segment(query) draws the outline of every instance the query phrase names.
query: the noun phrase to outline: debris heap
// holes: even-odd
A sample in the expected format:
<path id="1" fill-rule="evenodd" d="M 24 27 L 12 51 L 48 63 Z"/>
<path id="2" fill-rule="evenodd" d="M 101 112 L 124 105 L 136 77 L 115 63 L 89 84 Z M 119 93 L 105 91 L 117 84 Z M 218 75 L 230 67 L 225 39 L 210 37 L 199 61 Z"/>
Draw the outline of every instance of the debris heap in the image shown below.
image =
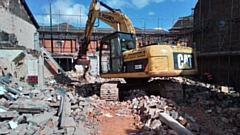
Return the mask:
<path id="1" fill-rule="evenodd" d="M 64 78 L 60 78 L 63 84 L 59 84 L 59 80 L 51 79 L 47 80 L 44 86 L 41 90 L 15 78 L 7 74 L 0 78 L 0 134 L 63 134 L 80 135 L 101 134 L 101 130 L 98 126 L 107 118 L 112 119 L 119 117 L 135 120 L 132 124 L 136 129 L 136 134 L 145 135 L 159 134 L 161 135 L 170 134 L 177 135 L 186 134 L 190 135 L 201 134 L 205 134 L 212 129 L 206 128 L 213 126 L 215 131 L 211 133 L 237 134 L 239 131 L 240 110 L 238 105 L 239 101 L 238 97 L 234 98 L 232 94 L 222 92 L 218 88 L 200 83 L 199 84 L 194 81 L 186 80 L 186 95 L 185 102 L 181 104 L 177 104 L 173 101 L 159 96 L 148 95 L 132 98 L 132 96 L 126 97 L 124 101 L 109 101 L 101 100 L 99 96 L 95 93 L 96 86 L 108 80 L 96 77 L 91 83 L 81 80 L 78 83 L 64 80 Z M 77 80 L 77 76 L 70 74 L 76 74 L 72 71 L 67 77 Z"/>

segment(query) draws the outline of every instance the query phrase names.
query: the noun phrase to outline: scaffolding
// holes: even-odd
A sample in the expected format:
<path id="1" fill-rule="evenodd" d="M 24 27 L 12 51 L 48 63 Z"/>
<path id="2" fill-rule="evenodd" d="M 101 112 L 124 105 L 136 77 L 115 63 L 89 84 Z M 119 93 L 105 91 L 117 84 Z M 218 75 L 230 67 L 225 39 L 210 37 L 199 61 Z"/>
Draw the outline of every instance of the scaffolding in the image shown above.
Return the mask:
<path id="1" fill-rule="evenodd" d="M 199 0 L 195 9 L 194 18 L 194 28 L 193 32 L 194 42 L 196 45 L 196 50 L 198 55 L 199 67 L 200 74 L 203 74 L 205 72 L 211 72 L 215 76 L 215 80 L 220 83 L 223 82 L 226 84 L 233 86 L 239 90 L 240 86 L 239 68 L 240 60 L 240 1 L 238 0 L 221 1 L 217 0 Z"/>

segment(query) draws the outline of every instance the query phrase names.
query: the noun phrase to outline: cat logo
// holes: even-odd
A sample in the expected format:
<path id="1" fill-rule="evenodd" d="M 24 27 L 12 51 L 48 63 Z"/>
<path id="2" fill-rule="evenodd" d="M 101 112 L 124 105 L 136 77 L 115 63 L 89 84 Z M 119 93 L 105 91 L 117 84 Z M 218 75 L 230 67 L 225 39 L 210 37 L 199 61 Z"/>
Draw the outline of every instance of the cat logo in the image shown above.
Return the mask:
<path id="1" fill-rule="evenodd" d="M 177 54 L 176 58 L 177 56 L 177 68 L 180 69 L 192 69 L 193 67 L 193 62 L 192 64 L 193 59 L 192 61 L 193 58 L 191 54 Z"/>

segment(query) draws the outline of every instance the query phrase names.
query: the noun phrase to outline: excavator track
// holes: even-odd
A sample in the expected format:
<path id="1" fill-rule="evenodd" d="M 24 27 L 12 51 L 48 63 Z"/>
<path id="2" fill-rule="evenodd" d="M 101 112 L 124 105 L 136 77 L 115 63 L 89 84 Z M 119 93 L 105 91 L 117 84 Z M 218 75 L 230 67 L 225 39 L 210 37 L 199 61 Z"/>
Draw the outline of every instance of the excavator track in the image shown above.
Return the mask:
<path id="1" fill-rule="evenodd" d="M 119 82 L 107 82 L 109 83 L 105 83 L 101 85 L 100 91 L 100 95 L 101 99 L 115 101 L 119 100 L 119 90 L 118 86 Z"/>
<path id="2" fill-rule="evenodd" d="M 170 81 L 167 81 L 160 84 L 164 85 L 165 89 L 165 95 L 164 97 L 174 100 L 176 102 L 183 102 L 184 98 L 184 90 L 182 86 L 183 85 L 177 82 L 175 82 L 168 80 Z"/>
<path id="3" fill-rule="evenodd" d="M 131 98 L 138 97 L 146 95 L 158 95 L 162 97 L 171 99 L 176 102 L 183 102 L 184 92 L 182 85 L 180 83 L 169 80 L 158 80 L 154 81 L 145 83 L 142 82 L 138 83 L 126 83 L 110 82 L 102 84 L 100 90 L 100 95 L 101 99 L 106 100 L 110 100 L 114 101 L 119 100 L 125 100 Z"/>

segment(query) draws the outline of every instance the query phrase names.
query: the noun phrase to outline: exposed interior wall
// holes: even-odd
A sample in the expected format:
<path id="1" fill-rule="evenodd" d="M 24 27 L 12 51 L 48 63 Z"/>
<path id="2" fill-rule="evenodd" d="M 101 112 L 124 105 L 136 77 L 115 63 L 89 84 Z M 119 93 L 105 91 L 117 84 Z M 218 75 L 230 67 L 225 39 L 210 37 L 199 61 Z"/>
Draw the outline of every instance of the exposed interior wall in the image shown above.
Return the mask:
<path id="1" fill-rule="evenodd" d="M 10 34 L 14 33 L 15 34 L 18 41 L 18 45 L 20 45 L 25 46 L 25 47 L 30 49 L 34 49 L 34 33 L 38 30 L 36 30 L 35 26 L 28 22 L 27 22 L 21 18 L 13 14 L 12 14 L 8 11 L 3 8 L 0 8 L 0 30 L 2 30 Z"/>
<path id="2" fill-rule="evenodd" d="M 26 81 L 27 77 L 27 76 L 31 76 L 33 75 L 38 76 L 38 60 L 37 58 L 32 56 L 32 55 L 27 54 L 22 50 L 1 50 L 0 57 L 0 67 L 2 70 L 2 74 L 3 76 L 9 73 L 16 78 L 20 80 Z M 34 61 L 33 65 L 30 65 L 31 61 Z M 23 54 L 25 55 L 20 55 Z M 32 66 L 35 65 L 34 67 Z"/>
<path id="3" fill-rule="evenodd" d="M 30 17 L 28 12 L 26 10 L 23 4 L 26 4 L 25 0 L 0 0 L 0 8 L 2 8 L 15 15 L 32 24 L 33 24 L 33 23 Z"/>

